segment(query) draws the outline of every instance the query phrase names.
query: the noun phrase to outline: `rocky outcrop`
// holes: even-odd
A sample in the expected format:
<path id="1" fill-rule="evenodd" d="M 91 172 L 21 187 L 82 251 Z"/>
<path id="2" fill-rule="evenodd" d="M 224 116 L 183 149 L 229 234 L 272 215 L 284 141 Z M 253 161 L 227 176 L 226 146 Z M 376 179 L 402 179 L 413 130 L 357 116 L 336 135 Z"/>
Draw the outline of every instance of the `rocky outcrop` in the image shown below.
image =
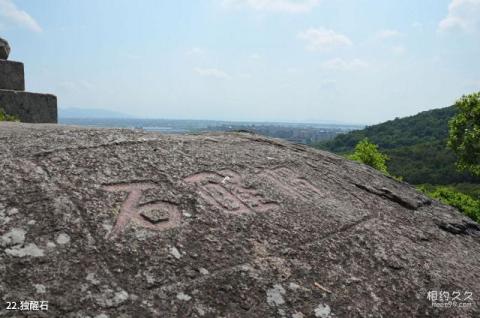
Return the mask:
<path id="1" fill-rule="evenodd" d="M 370 168 L 325 152 L 245 133 L 169 136 L 125 130 L 98 130 L 52 125 L 33 125 L 4 123 L 0 125 L 0 295 L 2 302 L 48 301 L 48 310 L 28 311 L 0 309 L 0 315 L 48 317 L 404 317 L 474 317 L 479 315 L 480 275 L 480 226 L 452 208 L 428 199 L 409 185 L 389 178 Z"/>
<path id="2" fill-rule="evenodd" d="M 10 52 L 10 46 L 4 39 L 0 38 L 0 108 L 10 115 L 16 116 L 20 121 L 30 123 L 57 123 L 57 100 L 55 96 L 50 94 L 42 94 L 25 92 L 24 65 L 20 62 L 6 61 Z"/>
<path id="3" fill-rule="evenodd" d="M 9 42 L 4 39 L 0 37 L 0 60 L 7 60 L 9 56 L 11 48 L 10 47 Z"/>

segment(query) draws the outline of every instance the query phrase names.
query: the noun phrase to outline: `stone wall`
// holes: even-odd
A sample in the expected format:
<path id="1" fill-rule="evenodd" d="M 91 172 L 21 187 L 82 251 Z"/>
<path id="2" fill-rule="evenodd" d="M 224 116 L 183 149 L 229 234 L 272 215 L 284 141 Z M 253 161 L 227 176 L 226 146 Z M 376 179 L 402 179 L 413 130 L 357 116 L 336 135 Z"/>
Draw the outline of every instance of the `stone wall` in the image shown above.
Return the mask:
<path id="1" fill-rule="evenodd" d="M 56 96 L 49 94 L 42 94 L 25 92 L 24 65 L 20 62 L 10 61 L 6 60 L 9 54 L 0 56 L 0 108 L 4 110 L 7 114 L 17 116 L 22 122 L 33 123 L 57 123 L 57 100 Z M 0 44 L 7 43 L 2 38 Z M 1 59 L 3 57 L 6 59 Z"/>
<path id="2" fill-rule="evenodd" d="M 0 89 L 0 107 L 4 109 L 7 114 L 14 115 L 20 118 L 20 122 L 33 123 L 57 123 L 57 101 L 56 96 L 49 94 L 42 94 L 11 90 L 6 90 Z"/>
<path id="3" fill-rule="evenodd" d="M 9 89 L 13 90 L 24 91 L 25 89 L 24 71 L 24 67 L 23 63 L 17 62 L 12 61 L 0 60 L 0 88 L 5 89 Z"/>

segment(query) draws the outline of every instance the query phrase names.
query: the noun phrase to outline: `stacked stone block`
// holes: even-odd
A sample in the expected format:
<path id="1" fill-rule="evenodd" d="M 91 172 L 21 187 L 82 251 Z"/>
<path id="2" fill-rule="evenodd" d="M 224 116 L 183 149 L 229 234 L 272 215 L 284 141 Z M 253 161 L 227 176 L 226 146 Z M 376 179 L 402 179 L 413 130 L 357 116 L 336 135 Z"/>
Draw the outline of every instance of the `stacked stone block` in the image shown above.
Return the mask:
<path id="1" fill-rule="evenodd" d="M 23 63 L 7 60 L 10 50 L 8 42 L 0 38 L 0 106 L 7 114 L 17 116 L 21 122 L 34 123 L 57 123 L 57 100 L 56 96 L 49 94 L 42 94 L 27 92 L 25 90 L 24 67 Z"/>

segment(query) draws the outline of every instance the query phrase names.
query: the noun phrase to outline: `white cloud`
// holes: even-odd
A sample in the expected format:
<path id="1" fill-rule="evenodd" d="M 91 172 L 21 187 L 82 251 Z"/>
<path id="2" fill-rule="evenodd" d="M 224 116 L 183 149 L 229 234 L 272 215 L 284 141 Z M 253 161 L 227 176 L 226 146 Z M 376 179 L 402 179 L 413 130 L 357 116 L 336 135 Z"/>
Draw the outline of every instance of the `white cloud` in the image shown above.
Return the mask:
<path id="1" fill-rule="evenodd" d="M 194 47 L 188 51 L 187 54 L 190 55 L 203 55 L 207 52 L 203 49 L 198 47 Z"/>
<path id="2" fill-rule="evenodd" d="M 142 56 L 137 54 L 127 53 L 125 53 L 125 57 L 130 60 L 137 61 L 142 59 Z"/>
<path id="3" fill-rule="evenodd" d="M 26 12 L 17 8 L 15 4 L 10 0 L 0 0 L 0 15 L 2 19 L 6 20 L 7 24 L 13 24 L 21 26 L 35 32 L 40 32 L 43 30 L 38 23 Z"/>
<path id="4" fill-rule="evenodd" d="M 431 58 L 431 62 L 434 64 L 440 64 L 442 62 L 442 58 L 440 56 L 436 55 L 437 56 L 434 56 Z"/>
<path id="5" fill-rule="evenodd" d="M 350 46 L 354 43 L 346 36 L 335 32 L 335 31 L 323 28 L 311 28 L 298 34 L 298 37 L 303 40 L 307 42 L 306 49 L 313 51 L 324 51 L 332 49 L 338 47 L 346 46 Z"/>
<path id="6" fill-rule="evenodd" d="M 387 29 L 385 30 L 378 31 L 376 36 L 381 39 L 387 39 L 401 36 L 403 34 L 397 30 Z"/>
<path id="7" fill-rule="evenodd" d="M 330 70 L 334 70 L 349 71 L 358 69 L 362 69 L 368 67 L 368 63 L 360 59 L 346 60 L 339 58 L 336 58 L 329 60 L 322 63 L 322 68 Z"/>
<path id="8" fill-rule="evenodd" d="M 439 31 L 445 31 L 455 29 L 460 29 L 466 31 L 472 31 L 476 29 L 480 26 L 480 0 L 452 0 L 449 6 L 448 11 L 448 15 L 442 20 L 440 22 L 438 26 Z"/>
<path id="9" fill-rule="evenodd" d="M 249 73 L 240 73 L 238 76 L 241 78 L 245 79 L 249 79 L 253 78 L 253 75 Z"/>
<path id="10" fill-rule="evenodd" d="M 400 45 L 398 45 L 393 47 L 392 48 L 392 53 L 396 55 L 404 55 L 407 51 L 407 50 L 404 46 Z"/>
<path id="11" fill-rule="evenodd" d="M 230 75 L 223 71 L 219 69 L 215 68 L 202 68 L 198 67 L 194 69 L 195 72 L 201 76 L 216 78 L 221 79 L 230 79 L 231 77 Z"/>
<path id="12" fill-rule="evenodd" d="M 412 27 L 416 29 L 421 29 L 423 28 L 423 24 L 420 22 L 416 21 L 412 23 Z"/>
<path id="13" fill-rule="evenodd" d="M 332 79 L 323 79 L 318 83 L 320 88 L 329 89 L 334 89 L 337 85 L 337 81 Z"/>
<path id="14" fill-rule="evenodd" d="M 303 13 L 312 10 L 315 6 L 319 4 L 320 0 L 224 0 L 223 4 L 228 7 L 248 7 L 255 10 L 260 11 L 272 11 L 292 13 Z"/>

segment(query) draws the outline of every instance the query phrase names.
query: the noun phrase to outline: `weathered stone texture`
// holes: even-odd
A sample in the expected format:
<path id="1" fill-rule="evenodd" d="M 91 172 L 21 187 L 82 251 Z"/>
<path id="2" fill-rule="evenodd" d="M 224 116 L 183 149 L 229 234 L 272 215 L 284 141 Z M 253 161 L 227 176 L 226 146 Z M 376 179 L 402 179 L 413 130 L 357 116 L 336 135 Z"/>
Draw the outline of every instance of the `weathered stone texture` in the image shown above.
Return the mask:
<path id="1" fill-rule="evenodd" d="M 89 129 L 52 125 L 1 123 L 0 131 L 0 301 L 49 300 L 49 312 L 34 312 L 34 317 L 296 317 L 480 317 L 480 226 L 452 208 L 430 200 L 409 185 L 389 178 L 370 168 L 328 153 L 250 134 L 165 135 L 124 130 Z M 471 292 L 473 297 L 470 307 L 435 308 L 427 298 L 428 291 Z M 0 315 L 26 316 L 32 312 L 8 312 L 2 307 Z"/>
<path id="2" fill-rule="evenodd" d="M 0 60 L 0 89 L 14 90 L 23 91 L 25 90 L 24 69 L 23 63 L 17 62 L 12 61 Z"/>
<path id="3" fill-rule="evenodd" d="M 57 123 L 57 101 L 56 96 L 48 94 L 41 94 L 26 92 L 0 89 L 0 108 L 3 108 L 7 114 L 14 115 L 18 117 L 22 122 L 31 123 Z"/>

